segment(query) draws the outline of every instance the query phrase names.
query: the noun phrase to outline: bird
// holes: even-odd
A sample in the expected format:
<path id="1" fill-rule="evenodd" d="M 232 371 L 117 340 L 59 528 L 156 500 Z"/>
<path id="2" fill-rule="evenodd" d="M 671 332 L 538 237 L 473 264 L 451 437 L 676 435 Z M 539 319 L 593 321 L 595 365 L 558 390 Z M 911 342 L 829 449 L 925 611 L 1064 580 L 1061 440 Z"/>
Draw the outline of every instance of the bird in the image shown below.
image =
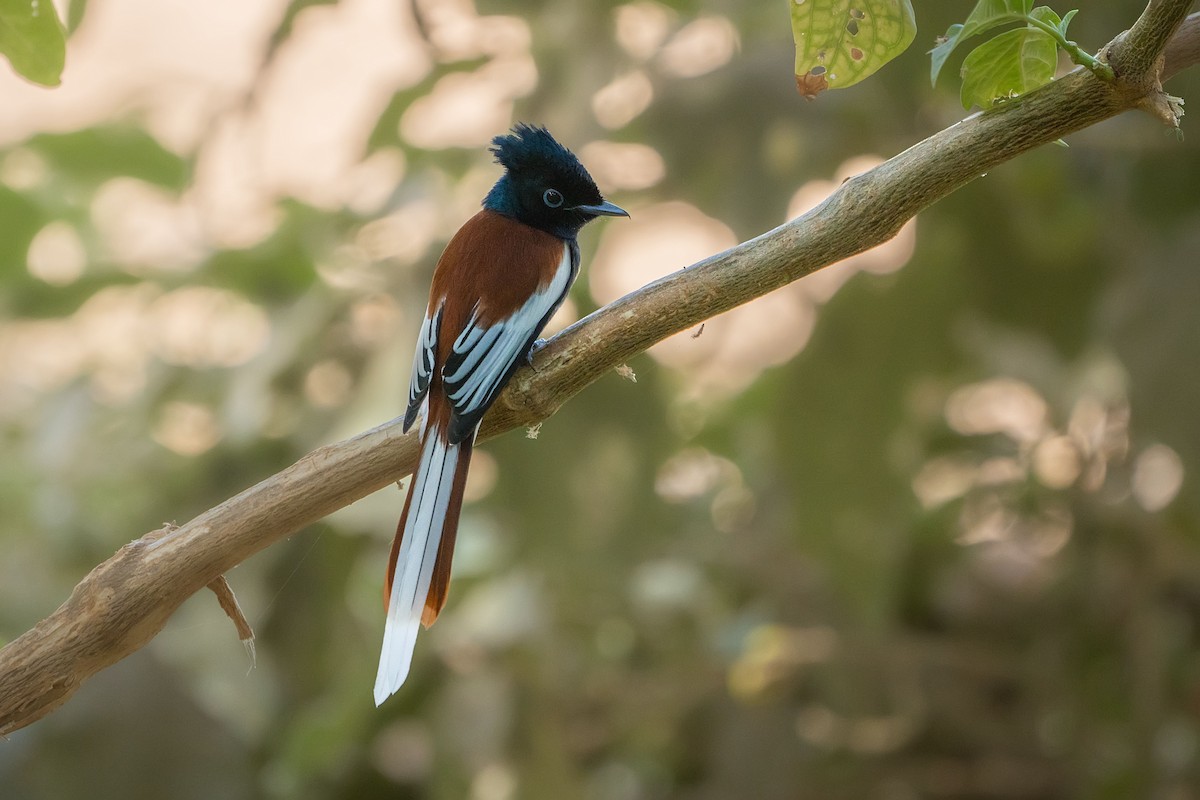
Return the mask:
<path id="1" fill-rule="evenodd" d="M 489 150 L 505 171 L 484 198 L 481 210 L 468 220 L 449 241 L 434 270 L 428 305 L 417 339 L 403 428 L 406 433 L 420 416 L 420 459 L 412 477 L 391 550 L 384 591 L 386 622 L 373 698 L 378 706 L 399 689 L 408 676 L 419 627 L 432 625 L 446 602 L 455 539 L 472 450 L 482 418 L 518 367 L 530 361 L 544 327 L 565 299 L 580 269 L 579 232 L 586 223 L 603 216 L 629 216 L 625 210 L 605 200 L 582 162 L 543 127 L 519 122 L 506 134 L 493 137 Z"/>

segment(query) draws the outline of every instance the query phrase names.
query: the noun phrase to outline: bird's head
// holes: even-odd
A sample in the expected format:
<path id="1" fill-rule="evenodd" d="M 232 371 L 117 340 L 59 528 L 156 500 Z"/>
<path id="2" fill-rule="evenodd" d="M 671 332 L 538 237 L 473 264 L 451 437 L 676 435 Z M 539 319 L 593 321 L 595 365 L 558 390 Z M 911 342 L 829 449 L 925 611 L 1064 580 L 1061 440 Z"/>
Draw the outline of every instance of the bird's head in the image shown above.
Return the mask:
<path id="1" fill-rule="evenodd" d="M 583 225 L 599 216 L 629 216 L 624 210 L 604 200 L 594 181 L 575 155 L 553 138 L 545 128 L 518 123 L 510 134 L 494 137 L 491 150 L 499 163 L 505 167 L 505 173 L 488 194 L 483 203 L 485 208 L 510 216 L 524 223 L 566 239 L 574 238 Z"/>

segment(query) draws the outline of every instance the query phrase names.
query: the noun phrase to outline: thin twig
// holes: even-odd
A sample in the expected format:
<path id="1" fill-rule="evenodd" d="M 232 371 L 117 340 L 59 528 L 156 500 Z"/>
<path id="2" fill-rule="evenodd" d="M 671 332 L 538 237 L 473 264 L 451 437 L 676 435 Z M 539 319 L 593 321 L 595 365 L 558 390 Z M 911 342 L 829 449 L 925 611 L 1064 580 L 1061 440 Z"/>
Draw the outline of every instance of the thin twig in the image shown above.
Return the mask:
<path id="1" fill-rule="evenodd" d="M 255 635 L 251 626 L 244 614 L 225 576 L 221 575 L 209 583 L 207 588 L 214 592 L 222 609 L 234 624 L 240 640 L 244 642 L 254 642 Z"/>

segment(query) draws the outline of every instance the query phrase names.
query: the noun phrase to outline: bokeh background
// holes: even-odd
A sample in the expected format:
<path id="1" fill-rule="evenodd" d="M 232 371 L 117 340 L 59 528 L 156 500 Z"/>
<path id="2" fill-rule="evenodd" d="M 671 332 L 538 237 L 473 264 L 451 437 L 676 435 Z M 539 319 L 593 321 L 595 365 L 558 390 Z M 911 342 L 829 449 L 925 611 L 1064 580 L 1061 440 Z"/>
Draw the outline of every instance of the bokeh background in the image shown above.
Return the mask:
<path id="1" fill-rule="evenodd" d="M 480 447 L 472 467 L 449 607 L 421 640 L 410 682 L 378 711 L 370 698 L 382 624 L 380 585 L 402 493 L 389 488 L 272 547 L 228 575 L 258 635 L 255 668 L 211 595 L 193 597 L 149 646 L 92 680 L 60 711 L 0 743 L 0 794 L 5 798 L 588 798 L 1165 798 L 1200 798 L 1200 148 L 1131 113 L 1006 164 L 920 215 L 895 241 L 669 340 L 572 400 L 531 439 L 515 432 Z M 925 51 L 967 5 L 920 2 L 915 47 L 864 85 L 808 103 L 795 94 L 788 13 L 780 2 L 596 2 L 93 0 L 62 8 L 72 32 L 62 87 L 47 91 L 0 72 L 0 644 L 54 610 L 89 568 L 163 521 L 184 521 L 317 448 L 392 418 L 402 410 L 415 334 L 437 254 L 499 174 L 483 147 L 516 119 L 544 123 L 580 154 L 606 192 L 634 216 L 590 226 L 581 237 L 586 270 L 555 328 L 657 277 L 777 225 L 821 200 L 838 182 L 961 118 L 952 69 L 931 89 Z M 1137 18 L 1139 1 L 1086 4 L 1071 32 L 1093 50 Z M 1195 68 L 1167 85 L 1190 101 L 1200 95 Z"/>

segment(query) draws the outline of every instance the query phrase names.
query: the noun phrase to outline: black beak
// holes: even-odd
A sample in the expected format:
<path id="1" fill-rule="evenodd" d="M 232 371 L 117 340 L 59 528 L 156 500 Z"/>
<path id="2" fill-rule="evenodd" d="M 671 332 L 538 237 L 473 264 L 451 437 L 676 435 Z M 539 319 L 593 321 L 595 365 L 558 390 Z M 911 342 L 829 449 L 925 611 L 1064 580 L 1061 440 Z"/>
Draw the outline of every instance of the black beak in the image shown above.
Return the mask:
<path id="1" fill-rule="evenodd" d="M 628 212 L 612 203 L 605 201 L 598 205 L 583 205 L 577 206 L 573 209 L 593 216 L 622 216 L 629 217 Z"/>

